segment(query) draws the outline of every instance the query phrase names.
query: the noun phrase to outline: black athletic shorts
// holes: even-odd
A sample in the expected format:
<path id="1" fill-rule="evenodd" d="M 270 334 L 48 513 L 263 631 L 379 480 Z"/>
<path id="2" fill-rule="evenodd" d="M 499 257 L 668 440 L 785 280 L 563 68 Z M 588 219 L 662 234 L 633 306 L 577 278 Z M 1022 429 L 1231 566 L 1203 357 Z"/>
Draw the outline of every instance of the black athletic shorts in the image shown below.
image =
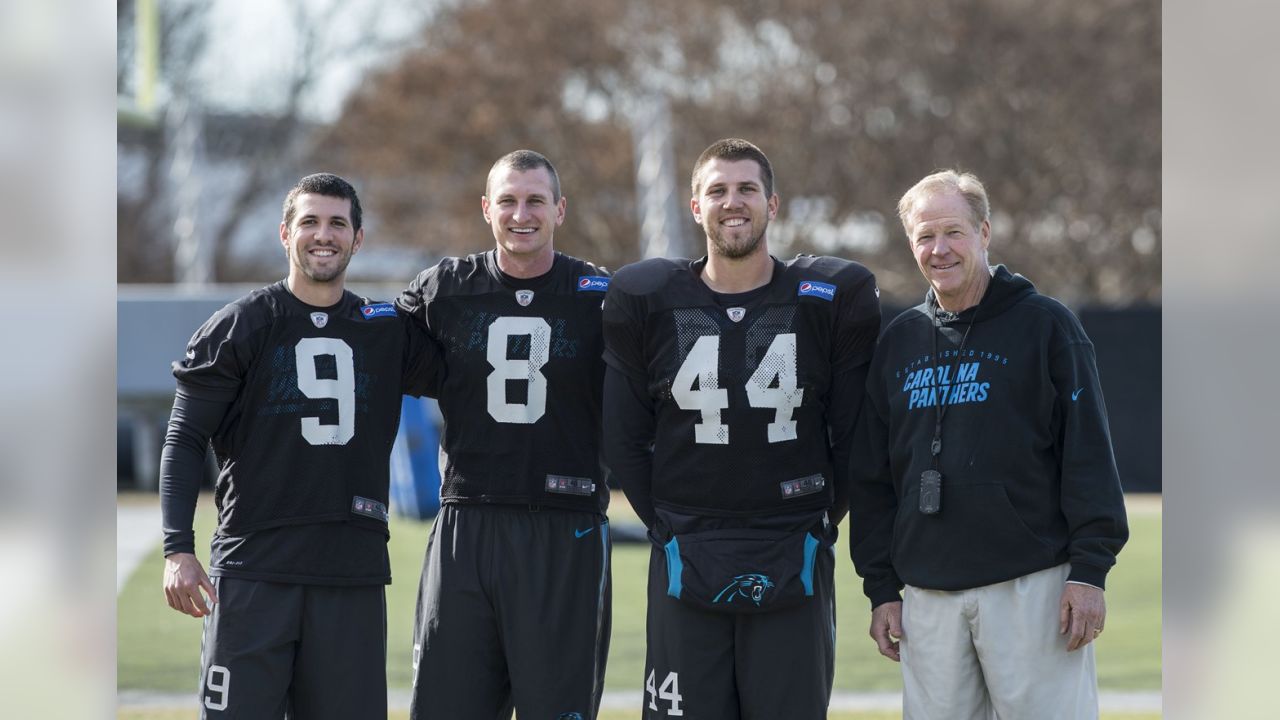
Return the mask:
<path id="1" fill-rule="evenodd" d="M 387 709 L 386 670 L 386 619 L 384 585 L 338 586 L 277 583 L 226 577 L 213 578 L 219 601 L 205 620 L 201 659 L 200 717 L 221 720 L 280 720 L 288 715 L 291 720 L 350 720 L 354 718 L 386 718 Z"/>
<path id="2" fill-rule="evenodd" d="M 812 570 L 813 595 L 797 605 L 775 611 L 735 613 L 705 609 L 672 596 L 667 552 L 655 545 L 651 553 L 648 584 L 647 639 L 642 718 L 653 720 L 676 718 L 702 720 L 778 719 L 813 720 L 826 719 L 834 672 L 835 620 L 833 575 L 835 550 L 828 546 L 817 551 Z M 738 603 L 752 603 L 749 595 Z"/>
<path id="3" fill-rule="evenodd" d="M 609 644 L 611 609 L 608 522 L 601 514 L 514 506 L 487 506 L 447 503 L 436 518 L 425 557 L 415 620 L 414 673 L 411 719 L 486 720 L 511 717 L 513 708 L 521 718 L 556 720 L 592 720 L 598 711 Z"/>

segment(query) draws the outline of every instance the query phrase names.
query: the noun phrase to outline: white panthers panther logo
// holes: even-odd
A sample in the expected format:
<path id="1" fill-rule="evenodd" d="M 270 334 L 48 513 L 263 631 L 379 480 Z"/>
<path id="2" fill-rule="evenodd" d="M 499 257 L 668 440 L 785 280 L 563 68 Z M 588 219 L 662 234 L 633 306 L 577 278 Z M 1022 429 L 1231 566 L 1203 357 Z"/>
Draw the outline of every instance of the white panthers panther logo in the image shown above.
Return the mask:
<path id="1" fill-rule="evenodd" d="M 759 606 L 767 589 L 774 587 L 774 583 L 766 575 L 753 573 L 736 576 L 728 585 L 720 591 L 714 599 L 713 603 L 725 602 L 732 603 L 736 598 L 741 597 L 749 599 Z"/>

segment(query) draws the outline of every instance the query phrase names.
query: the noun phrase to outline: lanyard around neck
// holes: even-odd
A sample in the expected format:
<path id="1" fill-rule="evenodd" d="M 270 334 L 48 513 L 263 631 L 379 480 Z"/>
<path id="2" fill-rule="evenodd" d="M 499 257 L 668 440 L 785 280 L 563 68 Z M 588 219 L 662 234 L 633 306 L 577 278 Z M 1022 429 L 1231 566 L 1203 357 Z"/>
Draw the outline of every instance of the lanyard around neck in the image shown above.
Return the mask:
<path id="1" fill-rule="evenodd" d="M 955 363 L 950 368 L 947 378 L 953 381 L 944 389 L 938 364 L 939 358 L 938 336 L 941 328 L 937 321 L 937 315 L 940 310 L 935 298 L 932 333 L 934 369 L 934 376 L 938 393 L 935 404 L 935 422 L 934 435 L 930 446 L 931 458 L 931 468 L 935 471 L 939 469 L 939 459 L 942 448 L 942 435 L 943 421 L 950 405 L 946 400 L 955 383 L 954 379 L 962 360 L 965 347 L 978 313 L 976 306 L 961 339 Z"/>

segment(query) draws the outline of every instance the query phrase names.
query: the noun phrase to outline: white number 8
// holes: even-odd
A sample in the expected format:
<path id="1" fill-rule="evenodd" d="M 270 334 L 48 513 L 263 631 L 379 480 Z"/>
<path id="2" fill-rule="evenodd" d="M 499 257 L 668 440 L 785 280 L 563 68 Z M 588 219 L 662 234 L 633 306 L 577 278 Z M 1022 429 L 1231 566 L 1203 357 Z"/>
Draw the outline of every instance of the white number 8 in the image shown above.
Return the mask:
<path id="1" fill-rule="evenodd" d="M 322 425 L 318 417 L 301 417 L 301 434 L 312 445 L 342 445 L 351 440 L 355 432 L 355 387 L 352 349 L 340 338 L 301 338 L 295 349 L 298 388 L 310 399 L 336 399 L 338 408 L 336 425 Z M 323 380 L 317 376 L 315 358 L 324 354 L 335 358 L 336 378 Z"/>
<path id="2" fill-rule="evenodd" d="M 487 411 L 498 422 L 518 424 L 533 424 L 545 413 L 548 382 L 541 369 L 549 361 L 551 328 L 544 319 L 536 317 L 500 317 L 489 326 L 487 345 L 487 360 L 494 369 L 487 377 Z M 513 336 L 529 335 L 529 355 L 527 359 L 508 359 L 508 337 Z M 508 403 L 506 384 L 508 380 L 528 381 L 526 403 Z"/>

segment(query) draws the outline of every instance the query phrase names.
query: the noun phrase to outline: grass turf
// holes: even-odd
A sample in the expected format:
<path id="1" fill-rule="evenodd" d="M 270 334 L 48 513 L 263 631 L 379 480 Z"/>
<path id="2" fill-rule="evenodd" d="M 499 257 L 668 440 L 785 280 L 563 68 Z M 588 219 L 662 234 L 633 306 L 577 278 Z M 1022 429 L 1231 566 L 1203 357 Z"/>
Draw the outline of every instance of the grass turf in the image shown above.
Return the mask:
<path id="1" fill-rule="evenodd" d="M 1143 500 L 1130 503 L 1131 538 L 1108 582 L 1106 633 L 1098 648 L 1099 685 L 1104 690 L 1156 690 L 1160 689 L 1161 569 L 1161 515 L 1158 502 Z M 161 589 L 162 558 L 159 546 L 138 567 L 118 598 L 118 646 L 117 683 L 119 688 L 194 693 L 197 684 L 201 622 L 167 608 Z M 639 689 L 643 679 L 645 599 L 648 547 L 636 545 L 617 545 L 613 555 L 613 630 L 605 690 Z M 842 538 L 837 562 L 838 624 L 836 690 L 900 690 L 899 666 L 880 657 L 866 633 L 869 612 Z M 411 631 L 417 582 L 430 524 L 393 517 L 390 551 L 395 582 L 388 588 L 388 682 L 393 688 L 410 686 Z M 208 538 L 214 528 L 211 497 L 201 498 L 196 525 L 197 537 Z M 616 524 L 635 518 L 618 493 L 610 516 Z M 139 710 L 141 714 L 120 716 L 154 719 L 186 716 Z M 833 713 L 832 718 L 874 718 L 876 714 L 842 715 Z M 633 715 L 625 712 L 603 716 L 612 719 Z"/>
<path id="2" fill-rule="evenodd" d="M 193 711 L 163 710 L 121 710 L 117 716 L 117 720 L 190 720 L 194 715 Z M 901 712 L 852 712 L 833 711 L 828 714 L 828 720 L 900 720 Z M 1162 716 L 1157 713 L 1124 714 L 1110 713 L 1101 713 L 1101 720 L 1156 720 Z M 635 720 L 638 714 L 637 710 L 604 710 L 599 715 L 599 720 Z M 388 716 L 388 720 L 408 720 L 408 713 L 392 711 Z"/>

